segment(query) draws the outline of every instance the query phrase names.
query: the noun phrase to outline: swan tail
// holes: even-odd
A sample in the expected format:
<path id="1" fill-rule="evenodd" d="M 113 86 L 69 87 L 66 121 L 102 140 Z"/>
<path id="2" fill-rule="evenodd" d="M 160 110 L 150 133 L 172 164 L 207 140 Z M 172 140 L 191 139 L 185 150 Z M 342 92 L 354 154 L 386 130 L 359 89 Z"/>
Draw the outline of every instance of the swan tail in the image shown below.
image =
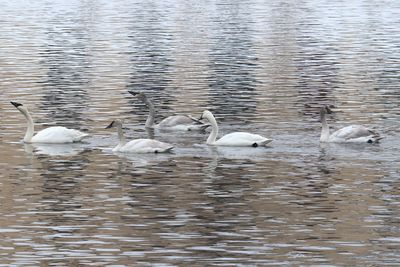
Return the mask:
<path id="1" fill-rule="evenodd" d="M 171 146 L 163 149 L 154 149 L 153 152 L 157 154 L 158 153 L 166 153 L 171 152 L 171 150 L 175 147 Z"/>
<path id="2" fill-rule="evenodd" d="M 166 152 L 170 152 L 175 148 L 172 146 L 168 148 L 164 151 Z"/>
<path id="3" fill-rule="evenodd" d="M 78 131 L 76 138 L 74 138 L 74 142 L 79 142 L 88 137 L 89 137 L 89 134 L 81 132 Z"/>
<path id="4" fill-rule="evenodd" d="M 370 130 L 369 131 L 372 135 L 368 140 L 367 142 L 370 143 L 379 143 L 381 139 L 383 139 L 382 135 L 381 137 L 379 133 L 373 130 L 368 129 Z"/>
<path id="5" fill-rule="evenodd" d="M 371 143 L 379 143 L 381 139 L 382 140 L 384 138 L 379 135 L 373 135 L 375 136 L 371 136 L 371 138 L 366 142 Z"/>
<path id="6" fill-rule="evenodd" d="M 266 139 L 264 140 L 261 142 L 260 141 L 260 146 L 265 146 L 274 140 L 270 139 Z"/>

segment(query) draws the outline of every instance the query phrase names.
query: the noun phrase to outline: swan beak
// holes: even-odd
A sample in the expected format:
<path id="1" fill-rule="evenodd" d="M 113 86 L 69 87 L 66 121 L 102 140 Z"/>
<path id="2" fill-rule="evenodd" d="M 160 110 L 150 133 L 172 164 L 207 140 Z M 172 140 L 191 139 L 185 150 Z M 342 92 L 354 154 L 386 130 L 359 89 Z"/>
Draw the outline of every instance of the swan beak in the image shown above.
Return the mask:
<path id="1" fill-rule="evenodd" d="M 325 106 L 325 107 L 327 114 L 332 114 L 333 113 L 329 106 Z"/>
<path id="2" fill-rule="evenodd" d="M 113 121 L 104 129 L 108 129 L 113 127 L 115 121 Z"/>
<path id="3" fill-rule="evenodd" d="M 140 93 L 133 91 L 129 91 L 127 92 L 134 96 L 138 95 Z"/>
<path id="4" fill-rule="evenodd" d="M 10 101 L 10 102 L 14 107 L 19 108 L 17 107 L 22 106 L 22 104 L 16 102 Z"/>

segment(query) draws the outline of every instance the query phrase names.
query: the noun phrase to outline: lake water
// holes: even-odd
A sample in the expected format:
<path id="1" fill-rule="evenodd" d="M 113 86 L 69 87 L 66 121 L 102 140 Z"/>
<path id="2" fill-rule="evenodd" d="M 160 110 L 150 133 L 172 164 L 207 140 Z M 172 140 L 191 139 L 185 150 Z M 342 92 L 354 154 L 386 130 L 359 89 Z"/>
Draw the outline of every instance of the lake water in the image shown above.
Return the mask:
<path id="1" fill-rule="evenodd" d="M 400 1 L 364 0 L 336 1 L 321 0 L 161 1 L 76 1 L 16 1 L 0 1 L 0 116 L 2 122 L 0 126 L 0 266 L 396 266 L 400 265 L 400 178 L 399 174 L 400 134 Z M 168 115 L 189 113 L 198 118 L 206 108 L 214 112 L 222 134 L 234 131 L 248 131 L 264 135 L 275 140 L 266 148 L 217 148 L 204 145 L 209 132 L 150 132 L 157 139 L 175 144 L 175 151 L 169 154 L 121 156 L 110 151 L 117 143 L 116 131 L 103 129 L 115 118 L 124 119 L 125 134 L 131 139 L 148 135 L 143 126 L 149 110 L 130 94 L 128 90 L 145 91 L 154 101 L 157 111 L 157 122 Z M 29 107 L 39 130 L 46 126 L 60 125 L 82 130 L 91 134 L 84 144 L 49 146 L 23 144 L 26 120 L 8 101 L 18 101 Z M 334 113 L 327 118 L 333 129 L 353 123 L 365 124 L 379 131 L 385 137 L 379 145 L 320 145 L 319 107 L 334 104 Z"/>

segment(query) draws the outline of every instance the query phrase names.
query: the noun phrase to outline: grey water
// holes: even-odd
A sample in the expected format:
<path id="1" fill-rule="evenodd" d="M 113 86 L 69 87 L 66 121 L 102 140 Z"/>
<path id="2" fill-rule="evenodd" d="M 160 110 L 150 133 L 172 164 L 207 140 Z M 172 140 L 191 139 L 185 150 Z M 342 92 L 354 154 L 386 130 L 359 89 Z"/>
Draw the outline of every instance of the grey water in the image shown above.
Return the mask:
<path id="1" fill-rule="evenodd" d="M 400 144 L 400 2 L 395 0 L 359 0 L 341 1 L 309 0 L 155 1 L 124 0 L 104 1 L 79 0 L 29 1 L 0 1 L 0 168 L 0 266 L 398 266 L 400 262 L 399 160 Z M 209 132 L 146 132 L 144 125 L 149 109 L 129 94 L 128 90 L 144 91 L 153 99 L 157 112 L 156 121 L 173 114 L 189 114 L 198 118 L 206 108 L 213 112 L 220 126 L 220 134 L 236 131 L 247 131 L 263 135 L 274 140 L 267 148 L 218 148 L 205 145 Z M 384 139 L 377 145 L 320 145 L 319 107 L 332 104 L 334 113 L 327 118 L 332 129 L 355 123 L 366 125 L 380 132 Z M 19 101 L 28 107 L 39 130 L 47 126 L 61 125 L 90 133 L 90 137 L 83 144 L 63 145 L 30 145 L 22 142 L 26 126 L 25 118 L 8 101 Z M 115 118 L 123 119 L 126 136 L 130 139 L 149 136 L 175 145 L 174 153 L 153 155 L 119 155 L 110 151 L 117 143 L 116 131 L 103 129 Z"/>

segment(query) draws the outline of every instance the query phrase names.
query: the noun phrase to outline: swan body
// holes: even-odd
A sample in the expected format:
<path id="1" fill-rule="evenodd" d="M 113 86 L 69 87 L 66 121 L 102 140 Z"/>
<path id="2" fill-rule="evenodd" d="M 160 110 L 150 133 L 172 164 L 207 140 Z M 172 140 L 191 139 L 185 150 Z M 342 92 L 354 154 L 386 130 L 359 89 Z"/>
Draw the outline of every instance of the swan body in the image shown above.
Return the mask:
<path id="1" fill-rule="evenodd" d="M 122 121 L 118 119 L 110 123 L 106 128 L 116 127 L 118 132 L 119 142 L 117 146 L 112 150 L 113 152 L 130 153 L 160 153 L 172 151 L 173 147 L 171 144 L 151 139 L 135 139 L 131 141 L 126 142 L 122 129 Z"/>
<path id="2" fill-rule="evenodd" d="M 44 129 L 40 131 L 34 136 L 32 138 L 30 142 L 30 143 L 70 143 L 77 142 L 81 141 L 84 137 L 88 136 L 88 134 L 83 133 L 77 130 L 71 129 L 64 127 L 58 126 L 54 126 L 56 127 L 51 127 Z M 29 141 L 23 140 L 28 143 L 29 143 Z"/>
<path id="3" fill-rule="evenodd" d="M 322 129 L 320 138 L 320 142 L 343 143 L 377 143 L 381 139 L 382 139 L 378 133 L 364 126 L 360 125 L 353 125 L 347 126 L 336 131 L 331 134 L 330 133 L 329 127 L 326 120 L 326 114 L 331 112 L 328 107 L 322 107 L 320 113 L 322 125 Z"/>
<path id="4" fill-rule="evenodd" d="M 178 131 L 200 131 L 205 129 L 211 125 L 205 124 L 198 120 L 188 115 L 175 115 L 167 117 L 157 124 L 155 122 L 155 109 L 153 104 L 150 100 L 145 94 L 141 92 L 139 93 L 131 91 L 127 91 L 136 97 L 147 105 L 149 109 L 149 113 L 148 117 L 146 121 L 145 127 L 149 128 L 153 128 L 165 130 Z"/>
<path id="5" fill-rule="evenodd" d="M 23 139 L 25 143 L 53 143 L 55 144 L 80 142 L 84 138 L 88 136 L 88 134 L 79 131 L 74 129 L 70 129 L 65 127 L 57 126 L 47 128 L 40 131 L 34 136 L 34 125 L 33 120 L 27 108 L 23 105 L 19 103 L 15 102 L 11 102 L 25 117 L 27 121 L 28 125 L 26 133 L 24 139 Z"/>
<path id="6" fill-rule="evenodd" d="M 208 145 L 225 146 L 251 147 L 264 146 L 272 141 L 272 140 L 257 134 L 254 134 L 246 132 L 235 132 L 225 135 L 216 141 L 218 133 L 218 126 L 214 116 L 210 111 L 206 110 L 202 114 L 201 118 L 206 118 L 211 124 L 212 130 L 206 142 Z"/>

